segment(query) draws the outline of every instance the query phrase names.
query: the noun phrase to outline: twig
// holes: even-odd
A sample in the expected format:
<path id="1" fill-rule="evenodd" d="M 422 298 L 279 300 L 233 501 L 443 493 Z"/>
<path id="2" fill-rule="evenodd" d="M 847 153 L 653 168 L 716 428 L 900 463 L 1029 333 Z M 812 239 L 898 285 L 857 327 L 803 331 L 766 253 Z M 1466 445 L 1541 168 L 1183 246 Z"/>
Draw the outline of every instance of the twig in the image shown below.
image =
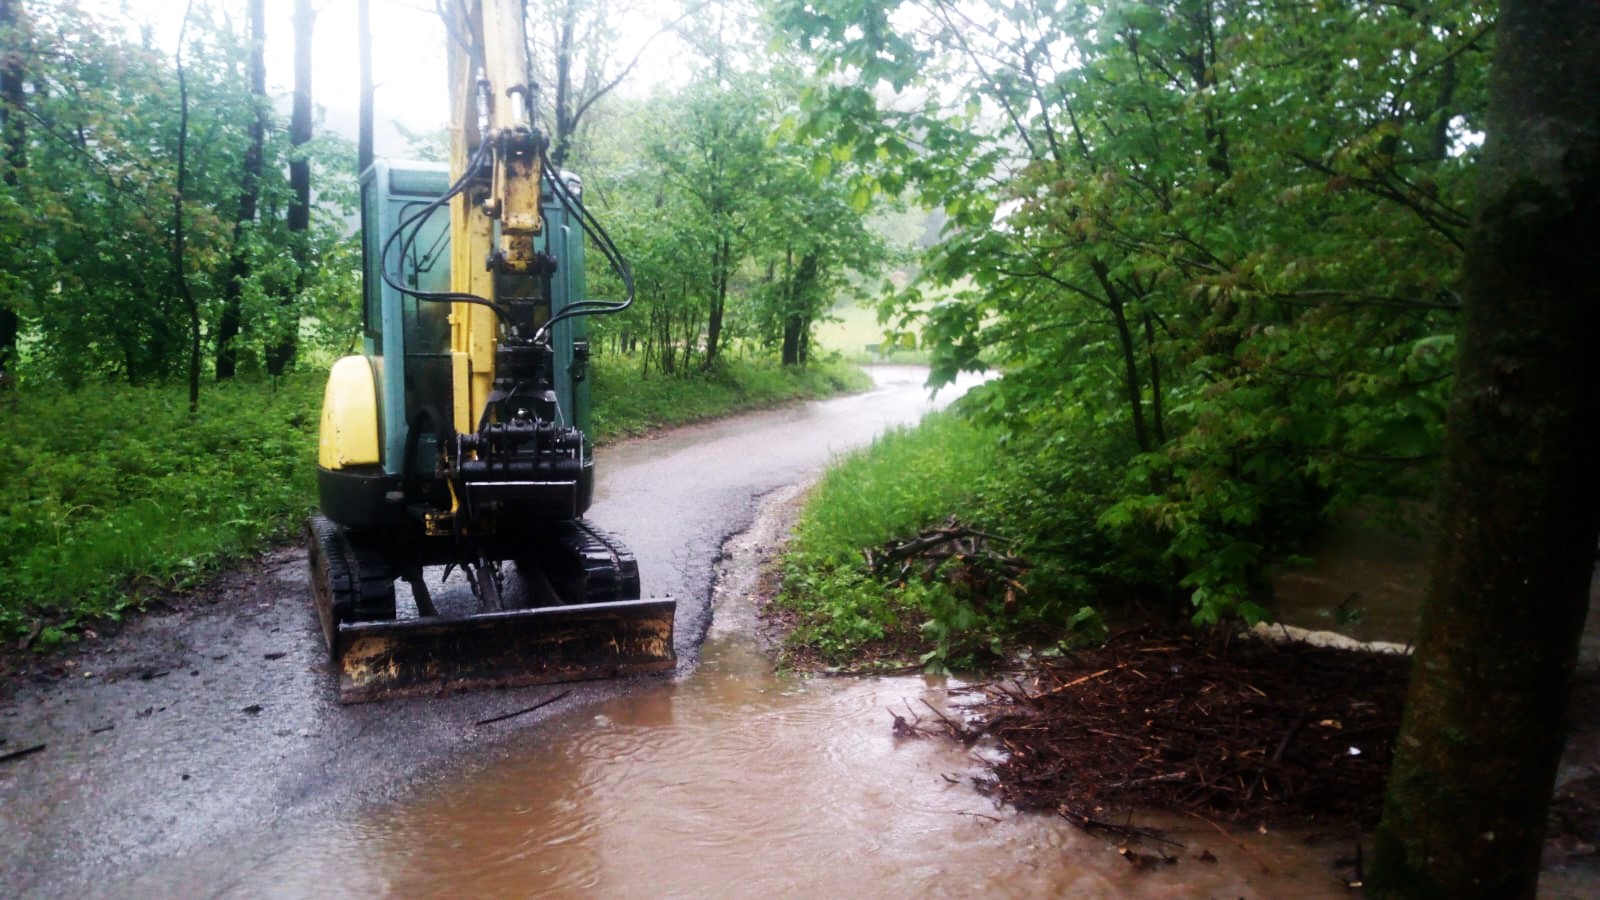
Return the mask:
<path id="1" fill-rule="evenodd" d="M 47 745 L 42 743 L 0 755 L 0 763 L 7 762 L 30 755 L 45 749 Z"/>
<path id="2" fill-rule="evenodd" d="M 1226 839 L 1232 843 L 1256 863 L 1264 874 L 1270 873 L 1271 869 L 1263 860 L 1246 845 L 1230 834 L 1222 826 L 1210 819 L 1191 810 L 1187 814 L 1210 825 Z"/>
<path id="3" fill-rule="evenodd" d="M 1282 757 L 1293 740 L 1307 721 L 1308 711 L 1302 711 L 1289 728 L 1271 757 L 1272 763 L 1278 763 L 1282 761 Z"/>
<path id="4" fill-rule="evenodd" d="M 1078 678 L 1060 685 L 1047 692 L 1042 696 L 1051 696 L 1062 692 L 1085 682 L 1099 678 L 1111 672 L 1125 667 L 1127 663 L 1122 663 L 1115 666 L 1087 675 Z"/>
<path id="5" fill-rule="evenodd" d="M 553 696 L 531 706 L 501 715 L 488 718 L 475 722 L 476 727 L 501 721 L 526 714 L 551 704 L 570 694 L 571 690 L 565 690 Z"/>
<path id="6" fill-rule="evenodd" d="M 1128 825 L 1121 825 L 1093 817 L 1064 805 L 1057 807 L 1058 814 L 1084 831 L 1099 830 L 1107 833 L 1124 837 L 1140 837 L 1182 848 L 1186 846 L 1180 842 L 1169 838 L 1157 831 Z"/>
<path id="7" fill-rule="evenodd" d="M 1000 818 L 979 813 L 966 811 L 957 810 L 955 814 L 985 819 L 991 822 L 998 824 L 1002 822 Z"/>
<path id="8" fill-rule="evenodd" d="M 1132 779 L 1105 785 L 1106 789 L 1113 789 L 1130 787 L 1154 783 L 1172 782 L 1185 780 L 1188 776 L 1188 771 L 1177 771 L 1160 775 Z"/>

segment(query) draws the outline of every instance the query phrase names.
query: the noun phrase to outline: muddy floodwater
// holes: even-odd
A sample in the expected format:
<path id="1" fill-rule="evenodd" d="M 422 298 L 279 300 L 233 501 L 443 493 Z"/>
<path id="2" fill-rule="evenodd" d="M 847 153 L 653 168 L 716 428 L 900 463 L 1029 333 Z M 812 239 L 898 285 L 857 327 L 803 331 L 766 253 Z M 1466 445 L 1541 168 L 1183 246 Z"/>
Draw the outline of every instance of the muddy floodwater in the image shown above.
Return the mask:
<path id="1" fill-rule="evenodd" d="M 49 745 L 0 771 L 0 897 L 476 897 L 1345 897 L 1351 840 L 1140 813 L 1135 824 L 1163 829 L 1177 844 L 1137 848 L 1172 861 L 1131 865 L 1117 842 L 1084 833 L 1057 817 L 998 808 L 973 785 L 988 749 L 893 735 L 893 716 L 961 715 L 962 683 L 924 677 L 808 678 L 774 674 L 752 606 L 757 559 L 777 542 L 803 483 L 835 455 L 932 408 L 917 370 L 878 370 L 873 393 L 718 422 L 610 449 L 594 515 L 638 552 L 647 593 L 677 597 L 680 670 L 674 677 L 498 691 L 352 707 L 337 706 L 297 552 L 282 551 L 225 581 L 187 607 L 143 618 L 118 637 L 68 660 L 62 677 L 23 684 L 0 702 L 0 732 L 14 746 Z M 1356 530 L 1319 549 L 1319 563 L 1280 581 L 1283 619 L 1312 627 L 1347 624 L 1360 636 L 1406 640 L 1421 582 L 1419 550 Z M 1588 873 L 1546 872 L 1541 897 L 1600 896 Z M 493 717 L 555 699 L 538 711 L 486 724 Z"/>
<path id="2" fill-rule="evenodd" d="M 765 656 L 738 637 L 713 637 L 695 675 L 548 722 L 522 746 L 478 770 L 437 781 L 404 804 L 370 811 L 360 817 L 189 864 L 138 885 L 140 892 L 245 896 L 650 896 L 1138 896 L 1347 897 L 1331 864 L 1339 848 L 1303 845 L 1292 835 L 1237 834 L 1247 851 L 1195 821 L 1173 823 L 1176 862 L 1138 871 L 1119 855 L 1115 846 L 1046 816 L 1023 816 L 997 808 L 969 785 L 979 769 L 968 752 L 942 741 L 894 738 L 889 711 L 948 709 L 950 688 L 943 680 L 906 677 L 864 680 L 775 678 Z M 1202 849 L 1218 857 L 1216 864 L 1198 861 Z"/>
<path id="3" fill-rule="evenodd" d="M 960 682 L 916 676 L 865 679 L 778 676 L 757 640 L 750 600 L 755 558 L 775 538 L 781 519 L 763 512 L 753 530 L 730 543 L 702 662 L 694 674 L 577 709 L 519 733 L 481 765 L 433 780 L 402 802 L 370 808 L 344 821 L 281 829 L 255 842 L 213 849 L 153 871 L 129 886 L 138 895 L 444 896 L 673 897 L 915 896 L 1074 897 L 1117 896 L 1348 897 L 1333 860 L 1354 848 L 1325 840 L 1307 845 L 1303 832 L 1264 833 L 1235 825 L 1224 835 L 1200 820 L 1141 816 L 1140 824 L 1162 827 L 1178 843 L 1161 849 L 1173 861 L 1136 868 L 1119 853 L 1120 844 L 1083 833 L 1058 818 L 999 809 L 973 786 L 983 752 L 936 739 L 894 737 L 891 716 L 960 715 Z M 784 507 L 796 492 L 770 496 L 765 507 Z"/>

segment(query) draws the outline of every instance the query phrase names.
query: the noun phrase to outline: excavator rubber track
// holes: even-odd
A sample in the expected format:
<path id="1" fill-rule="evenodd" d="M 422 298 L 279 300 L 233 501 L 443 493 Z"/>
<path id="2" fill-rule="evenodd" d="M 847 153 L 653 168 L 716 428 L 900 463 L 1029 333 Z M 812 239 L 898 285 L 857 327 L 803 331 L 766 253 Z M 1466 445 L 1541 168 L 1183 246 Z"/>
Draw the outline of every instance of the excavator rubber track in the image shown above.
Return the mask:
<path id="1" fill-rule="evenodd" d="M 536 551 L 518 561 L 524 580 L 535 580 L 554 589 L 543 591 L 546 605 L 457 616 L 438 615 L 396 618 L 393 588 L 394 571 L 380 554 L 365 549 L 339 526 L 317 515 L 307 525 L 313 595 L 339 681 L 340 702 L 358 703 L 404 696 L 442 694 L 475 689 L 609 678 L 671 671 L 677 666 L 673 642 L 675 603 L 672 599 L 639 599 L 639 574 L 632 554 L 612 537 L 580 520 L 542 535 Z"/>

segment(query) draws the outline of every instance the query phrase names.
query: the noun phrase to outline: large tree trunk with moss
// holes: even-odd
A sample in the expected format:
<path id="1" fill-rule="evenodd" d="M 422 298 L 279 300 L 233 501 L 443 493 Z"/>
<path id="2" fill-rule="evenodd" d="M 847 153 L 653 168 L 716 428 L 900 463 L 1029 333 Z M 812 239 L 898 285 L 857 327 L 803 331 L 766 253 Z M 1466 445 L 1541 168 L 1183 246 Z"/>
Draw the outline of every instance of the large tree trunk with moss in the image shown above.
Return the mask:
<path id="1" fill-rule="evenodd" d="M 1592 438 L 1600 413 L 1600 370 L 1593 362 L 1593 345 L 1600 330 L 1600 255 L 1593 246 L 1600 227 L 1600 14 L 1593 0 L 1503 0 L 1499 22 L 1477 219 L 1465 273 L 1465 310 L 1439 506 L 1441 533 L 1432 566 L 1412 681 L 1369 885 L 1388 896 L 1533 897 L 1548 807 L 1566 730 L 1564 717 L 1585 616 L 1600 524 L 1600 477 Z"/>

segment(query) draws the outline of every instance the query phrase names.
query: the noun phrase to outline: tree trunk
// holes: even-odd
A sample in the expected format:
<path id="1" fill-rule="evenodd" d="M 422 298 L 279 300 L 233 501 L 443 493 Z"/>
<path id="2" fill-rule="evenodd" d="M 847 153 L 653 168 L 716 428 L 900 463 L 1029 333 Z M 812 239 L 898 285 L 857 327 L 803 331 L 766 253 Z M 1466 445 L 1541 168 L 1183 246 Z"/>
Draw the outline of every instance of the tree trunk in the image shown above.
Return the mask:
<path id="1" fill-rule="evenodd" d="M 180 108 L 173 210 L 172 272 L 177 292 L 183 301 L 189 317 L 190 347 L 188 372 L 189 406 L 191 414 L 198 410 L 200 362 L 200 320 L 198 304 L 187 278 L 186 269 L 186 236 L 184 211 L 187 173 L 188 99 L 186 74 L 183 65 L 183 48 L 192 2 L 186 9 L 180 31 L 175 64 L 179 90 Z"/>
<path id="2" fill-rule="evenodd" d="M 250 274 L 247 236 L 257 217 L 264 156 L 264 145 L 269 101 L 265 88 L 264 40 L 265 0 L 249 0 L 250 49 L 249 68 L 252 102 L 255 108 L 249 144 L 242 165 L 237 217 L 234 224 L 229 276 L 225 285 L 224 308 L 218 327 L 216 354 L 216 379 L 220 381 L 232 378 L 236 372 L 237 350 L 234 341 L 241 329 L 243 287 Z"/>
<path id="3" fill-rule="evenodd" d="M 819 262 L 816 253 L 806 253 L 800 260 L 789 283 L 781 355 L 781 364 L 787 366 L 803 365 L 805 361 L 805 346 L 810 319 L 808 314 L 810 298 L 818 277 Z"/>
<path id="4" fill-rule="evenodd" d="M 1600 474 L 1592 460 L 1594 422 L 1600 417 L 1600 382 L 1591 347 L 1600 324 L 1600 258 L 1591 245 L 1600 228 L 1600 53 L 1600 6 L 1589 0 L 1504 0 L 1498 20 L 1487 133 L 1480 173 L 1478 212 L 1464 274 L 1465 299 L 1454 397 L 1451 404 L 1439 507 L 1441 531 L 1432 564 L 1408 703 L 1368 884 L 1387 896 L 1534 897 L 1550 796 L 1566 732 L 1565 715 L 1600 533 Z"/>
<path id="5" fill-rule="evenodd" d="M 1135 343 L 1127 318 L 1125 305 L 1111 280 L 1109 269 L 1100 259 L 1092 259 L 1090 264 L 1105 296 L 1105 307 L 1111 315 L 1116 328 L 1124 366 L 1124 386 L 1131 413 L 1136 440 L 1141 452 L 1149 453 L 1152 449 L 1145 419 L 1142 397 L 1142 384 L 1138 368 Z"/>
<path id="6" fill-rule="evenodd" d="M 10 193 L 15 193 L 20 185 L 19 171 L 26 166 L 26 134 L 24 120 L 20 112 L 24 102 L 24 61 L 22 0 L 0 0 L 0 33 L 6 37 L 0 47 L 0 140 L 4 144 L 3 181 Z M 15 359 L 20 329 L 20 318 L 15 308 L 9 304 L 10 298 L 0 299 L 0 372 L 4 372 Z"/>
<path id="7" fill-rule="evenodd" d="M 556 93 L 553 104 L 554 128 L 549 155 L 554 168 L 558 171 L 563 167 L 570 152 L 573 132 L 576 124 L 572 115 L 574 105 L 572 75 L 576 23 L 578 8 L 574 0 L 567 0 L 562 5 L 555 51 L 555 66 Z"/>
<path id="8" fill-rule="evenodd" d="M 726 300 L 728 293 L 732 266 L 731 255 L 731 240 L 724 234 L 719 239 L 713 262 L 714 268 L 714 290 L 709 312 L 706 347 L 702 364 L 703 369 L 710 370 L 715 363 L 721 338 Z"/>
<path id="9" fill-rule="evenodd" d="M 267 371 L 274 376 L 281 375 L 293 359 L 296 351 L 298 324 L 297 303 L 299 294 L 307 285 L 310 262 L 309 229 L 311 184 L 309 159 L 305 156 L 305 146 L 312 138 L 312 44 L 315 16 L 310 0 L 295 0 L 294 29 L 294 85 L 290 128 L 291 154 L 289 170 L 292 197 L 286 216 L 291 248 L 298 270 L 295 295 L 284 298 L 282 333 L 267 355 Z"/>
<path id="10" fill-rule="evenodd" d="M 1167 441 L 1164 422 L 1163 397 L 1153 318 L 1149 312 L 1142 313 L 1142 318 L 1152 392 L 1151 397 L 1151 421 L 1157 445 L 1164 445 Z"/>
<path id="11" fill-rule="evenodd" d="M 358 63 L 360 71 L 360 89 L 358 123 L 358 178 L 371 165 L 375 157 L 374 142 L 374 98 L 375 90 L 372 79 L 372 42 L 370 22 L 370 0 L 358 0 Z"/>

